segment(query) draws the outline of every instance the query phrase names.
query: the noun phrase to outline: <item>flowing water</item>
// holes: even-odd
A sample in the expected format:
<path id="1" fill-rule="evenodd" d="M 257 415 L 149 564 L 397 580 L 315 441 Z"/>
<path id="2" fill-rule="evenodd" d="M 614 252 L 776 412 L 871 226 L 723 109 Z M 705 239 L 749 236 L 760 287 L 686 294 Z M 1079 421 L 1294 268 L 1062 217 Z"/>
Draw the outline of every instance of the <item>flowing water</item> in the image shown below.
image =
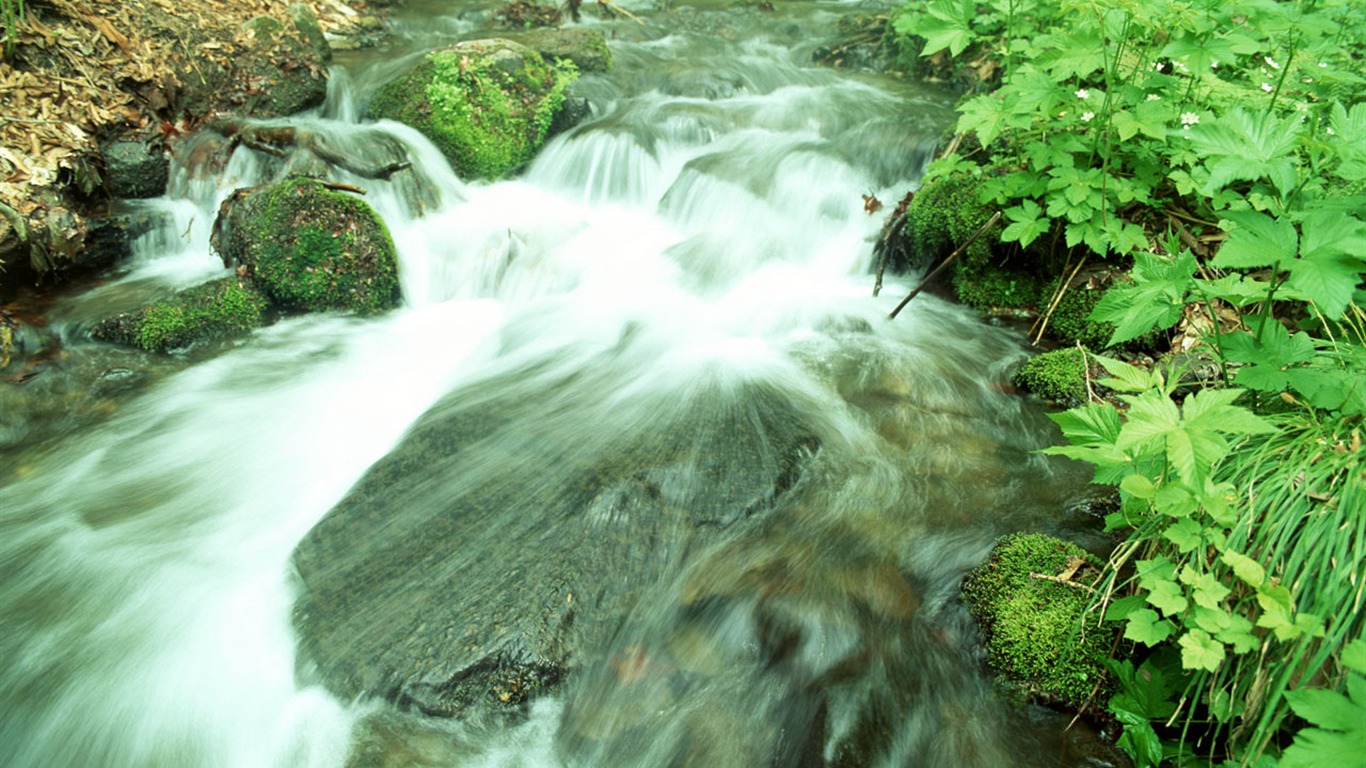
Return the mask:
<path id="1" fill-rule="evenodd" d="M 143 206 L 162 223 L 121 275 L 53 309 L 65 361 L 26 385 L 48 397 L 8 402 L 0 478 L 0 766 L 458 766 L 1057 765 L 1064 720 L 994 695 L 955 589 L 1000 533 L 1082 526 L 1067 510 L 1087 478 L 1031 452 L 1052 440 L 1046 418 L 1001 386 L 1023 349 L 1019 335 L 925 294 L 893 321 L 885 316 L 913 281 L 896 282 L 872 299 L 871 250 L 881 219 L 863 212 L 864 194 L 892 203 L 913 187 L 951 115 L 947 94 L 810 65 L 810 52 L 848 5 L 781 3 L 779 11 L 630 7 L 639 19 L 587 20 L 609 32 L 616 68 L 579 81 L 593 117 L 552 140 L 520 178 L 492 184 L 461 183 L 422 137 L 399 126 L 361 123 L 357 106 L 404 58 L 398 51 L 346 60 L 322 114 L 295 121 L 348 153 L 382 163 L 407 156 L 415 169 L 384 182 L 332 175 L 364 186 L 398 242 L 405 306 L 377 319 L 331 315 L 288 318 L 227 347 L 157 360 L 85 341 L 85 328 L 100 315 L 225 273 L 207 238 L 218 203 L 231 189 L 276 177 L 286 164 L 240 148 L 228 159 L 203 136 L 180 146 L 169 196 Z M 291 553 L 305 535 L 435 402 L 446 408 L 502 420 L 471 460 L 433 466 L 430 488 L 526 483 L 553 494 L 581 468 L 654 433 L 762 421 L 756 414 L 775 401 L 810 433 L 795 490 L 752 524 L 721 519 L 707 548 L 665 547 L 616 634 L 554 694 L 534 702 L 523 719 L 478 724 L 408 715 L 373 700 L 339 701 L 296 664 Z M 396 22 L 398 37 L 415 50 L 475 34 L 489 10 L 416 2 Z M 535 506 L 489 510 L 487 536 L 537 547 Z M 443 574 L 456 580 L 480 568 L 480 540 L 444 542 Z M 710 479 L 675 470 L 656 484 L 667 502 L 686 506 Z M 585 513 L 610 518 L 616 507 L 600 499 Z"/>

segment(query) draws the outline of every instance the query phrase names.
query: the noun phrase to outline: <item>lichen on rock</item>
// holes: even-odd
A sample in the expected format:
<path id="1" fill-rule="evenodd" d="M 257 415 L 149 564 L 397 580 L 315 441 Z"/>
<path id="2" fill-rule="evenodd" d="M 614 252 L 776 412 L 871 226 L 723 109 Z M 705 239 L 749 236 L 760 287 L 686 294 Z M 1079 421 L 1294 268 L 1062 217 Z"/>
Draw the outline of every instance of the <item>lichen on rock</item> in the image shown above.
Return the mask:
<path id="1" fill-rule="evenodd" d="M 214 246 L 228 266 L 238 265 L 239 272 L 253 276 L 272 301 L 287 309 L 314 311 L 342 310 L 368 314 L 395 307 L 400 299 L 395 246 L 387 227 L 372 207 L 354 195 L 330 189 L 314 179 L 294 178 L 256 189 L 240 190 L 224 202 L 215 226 Z"/>
<path id="2" fill-rule="evenodd" d="M 410 125 L 424 134 L 443 152 L 461 177 L 469 179 L 496 179 L 526 166 L 544 141 L 553 120 L 565 100 L 565 89 L 577 76 L 577 69 L 569 60 L 550 64 L 529 48 L 508 40 L 495 39 L 466 42 L 428 53 L 403 74 L 381 87 L 368 106 L 371 119 L 390 119 Z"/>
<path id="3" fill-rule="evenodd" d="M 1113 625 L 1102 625 L 1096 612 L 1087 612 L 1092 598 L 1088 586 L 1101 567 L 1099 560 L 1076 545 L 1046 534 L 1010 534 L 999 540 L 988 559 L 968 574 L 964 582 L 963 597 L 985 636 L 988 662 L 1008 683 L 1047 703 L 1079 708 L 1094 696 L 1103 703 L 1107 692 L 1108 673 L 1105 664 L 1116 633 Z"/>
<path id="4" fill-rule="evenodd" d="M 165 352 L 209 341 L 240 336 L 263 324 L 268 303 L 265 297 L 248 279 L 232 277 L 210 282 L 181 291 L 170 298 L 152 303 L 136 311 L 122 313 L 105 319 L 94 328 L 92 334 L 95 338 L 141 348 L 148 351 Z"/>

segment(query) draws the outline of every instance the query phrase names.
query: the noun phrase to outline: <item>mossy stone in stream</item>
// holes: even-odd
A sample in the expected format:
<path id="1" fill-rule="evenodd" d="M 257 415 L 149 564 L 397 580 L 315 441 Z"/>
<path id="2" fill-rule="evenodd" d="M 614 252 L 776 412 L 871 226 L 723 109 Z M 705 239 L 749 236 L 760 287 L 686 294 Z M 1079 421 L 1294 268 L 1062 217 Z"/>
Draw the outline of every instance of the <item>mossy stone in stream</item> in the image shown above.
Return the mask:
<path id="1" fill-rule="evenodd" d="M 1033 393 L 1039 397 L 1069 407 L 1083 403 L 1087 399 L 1086 376 L 1089 362 L 1083 349 L 1075 347 L 1070 347 L 1042 353 L 1025 361 L 1013 376 L 1016 385 Z"/>
<path id="2" fill-rule="evenodd" d="M 405 73 L 381 87 L 369 104 L 368 115 L 376 119 L 391 119 L 412 126 L 429 138 L 446 156 L 460 176 L 467 179 L 497 179 L 526 165 L 543 143 L 554 118 L 565 100 L 564 90 L 577 76 L 577 69 L 568 59 L 551 64 L 526 46 L 508 40 L 494 39 L 465 42 L 426 54 Z"/>
<path id="3" fill-rule="evenodd" d="M 247 279 L 233 277 L 214 281 L 181 291 L 168 299 L 155 302 L 136 311 L 115 315 L 99 323 L 91 333 L 95 338 L 158 352 L 187 347 L 197 343 L 243 335 L 262 324 L 268 303 L 264 295 Z"/>
<path id="4" fill-rule="evenodd" d="M 977 190 L 981 182 L 979 176 L 963 171 L 955 171 L 930 178 L 916 194 L 907 208 L 906 233 L 912 252 L 919 262 L 937 264 L 971 239 L 991 218 L 992 210 L 979 200 Z M 1016 309 L 1036 305 L 1039 295 L 1039 280 L 1032 271 L 1022 264 L 1011 264 L 997 254 L 993 244 L 1000 241 L 1002 225 L 998 222 L 968 247 L 954 264 L 952 283 L 956 295 L 960 301 L 977 309 Z"/>
<path id="5" fill-rule="evenodd" d="M 1074 544 L 1045 534 L 1011 534 L 1000 539 L 987 560 L 969 573 L 963 584 L 963 598 L 984 633 L 989 664 L 1009 683 L 1046 702 L 1079 709 L 1094 693 L 1104 702 L 1108 678 L 1105 663 L 1115 636 L 1115 628 L 1101 624 L 1095 613 L 1087 613 L 1092 594 L 1085 587 L 1101 569 L 1099 560 Z"/>
<path id="6" fill-rule="evenodd" d="M 260 188 L 239 191 L 223 204 L 215 230 L 214 245 L 228 265 L 237 264 L 240 271 L 253 276 L 272 301 L 286 308 L 314 311 L 339 310 L 368 314 L 395 307 L 400 299 L 395 246 L 388 230 L 374 209 L 354 194 L 332 190 L 314 179 L 296 178 Z"/>

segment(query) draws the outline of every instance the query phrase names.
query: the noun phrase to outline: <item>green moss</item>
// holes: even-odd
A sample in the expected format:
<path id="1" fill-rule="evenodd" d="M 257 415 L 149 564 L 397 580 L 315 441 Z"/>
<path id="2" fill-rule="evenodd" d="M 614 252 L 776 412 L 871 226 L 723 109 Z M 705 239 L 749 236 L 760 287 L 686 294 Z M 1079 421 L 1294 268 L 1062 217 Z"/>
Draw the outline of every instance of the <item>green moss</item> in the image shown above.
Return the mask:
<path id="1" fill-rule="evenodd" d="M 133 314 L 130 326 L 123 332 L 127 337 L 109 339 L 132 344 L 149 351 L 167 351 L 206 341 L 242 335 L 262 324 L 267 302 L 264 296 L 247 281 L 237 278 L 227 278 L 184 290 L 169 299 L 156 302 Z"/>
<path id="2" fill-rule="evenodd" d="M 1108 679 L 1104 663 L 1114 639 L 1114 629 L 1102 626 L 1087 610 L 1091 594 L 1081 586 L 1099 573 L 1100 561 L 1075 545 L 1044 534 L 1012 534 L 1000 539 L 988 560 L 968 574 L 963 587 L 964 598 L 986 637 L 988 661 L 1007 681 L 1044 700 L 1076 708 L 1086 702 L 1101 683 L 1097 701 L 1104 701 Z M 1067 571 L 1077 557 L 1083 563 L 1066 584 L 1038 576 L 1057 576 Z"/>
<path id="3" fill-rule="evenodd" d="M 372 117 L 393 119 L 415 127 L 436 144 L 463 178 L 494 179 L 523 167 L 541 146 L 556 112 L 563 105 L 565 88 L 577 77 L 577 70 L 569 60 L 548 65 L 539 54 L 519 46 L 493 49 L 459 48 L 430 53 L 413 69 L 379 89 L 368 110 Z"/>
<path id="4" fill-rule="evenodd" d="M 313 311 L 342 310 L 369 314 L 394 307 L 399 299 L 396 250 L 389 231 L 374 209 L 354 195 L 328 189 L 315 180 L 301 178 L 288 180 L 253 193 L 231 211 L 229 254 L 252 272 L 271 299 L 285 307 Z"/>
<path id="5" fill-rule="evenodd" d="M 1116 328 L 1113 323 L 1092 321 L 1088 316 L 1104 294 L 1105 289 L 1089 289 L 1085 286 L 1075 285 L 1064 293 L 1051 315 L 1048 328 L 1055 338 L 1065 343 L 1072 344 L 1079 342 L 1090 349 L 1101 350 L 1107 348 Z M 1041 293 L 1044 302 L 1050 301 L 1061 281 L 1060 277 L 1050 282 Z"/>
<path id="6" fill-rule="evenodd" d="M 993 211 L 978 199 L 977 190 L 981 180 L 973 173 L 959 170 L 931 178 L 916 194 L 907 210 L 906 232 L 911 249 L 918 259 L 927 263 L 937 263 L 952 254 L 955 249 L 972 238 L 992 216 Z M 1039 298 L 1039 280 L 1027 265 L 1010 264 L 994 250 L 994 244 L 998 243 L 1002 229 L 999 223 L 980 237 L 954 262 L 952 284 L 959 301 L 978 309 L 1021 308 L 1035 306 Z"/>
<path id="7" fill-rule="evenodd" d="M 1074 347 L 1046 352 L 1026 360 L 1014 375 L 1014 381 L 1016 385 L 1033 393 L 1042 398 L 1068 406 L 1079 405 L 1087 399 L 1086 376 L 1088 362 L 1082 350 Z"/>

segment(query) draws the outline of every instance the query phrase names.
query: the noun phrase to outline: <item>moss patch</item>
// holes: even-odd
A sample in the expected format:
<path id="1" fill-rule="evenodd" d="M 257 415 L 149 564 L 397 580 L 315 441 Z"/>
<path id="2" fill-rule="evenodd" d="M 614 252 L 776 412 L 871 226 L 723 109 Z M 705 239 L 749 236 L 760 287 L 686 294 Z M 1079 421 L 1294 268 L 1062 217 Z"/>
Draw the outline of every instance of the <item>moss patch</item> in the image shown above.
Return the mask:
<path id="1" fill-rule="evenodd" d="M 1012 534 L 1000 539 L 987 561 L 968 574 L 963 587 L 964 598 L 986 637 L 988 661 L 1008 682 L 1047 702 L 1079 709 L 1100 685 L 1097 701 L 1105 701 L 1108 679 L 1104 663 L 1114 639 L 1114 629 L 1100 626 L 1098 620 L 1086 613 L 1091 594 L 1079 585 L 1088 584 L 1100 570 L 1100 561 L 1074 544 L 1044 534 Z M 1072 570 L 1067 583 L 1038 577 L 1058 577 Z"/>
<path id="2" fill-rule="evenodd" d="M 1044 399 L 1070 407 L 1081 404 L 1087 400 L 1086 375 L 1089 363 L 1082 349 L 1071 347 L 1043 353 L 1024 362 L 1014 375 L 1013 380 L 1016 385 Z"/>
<path id="3" fill-rule="evenodd" d="M 977 191 L 981 179 L 967 172 L 954 172 L 932 178 L 918 191 L 907 209 L 906 234 L 912 251 L 918 260 L 934 264 L 949 256 L 957 247 L 971 239 L 992 216 L 992 211 L 978 200 Z M 992 244 L 999 242 L 1003 225 L 998 223 L 968 248 L 954 263 L 952 283 L 956 295 L 963 303 L 978 309 L 1022 308 L 1035 306 L 1038 302 L 1040 282 L 1032 270 L 1022 265 L 1009 263 L 994 250 Z"/>
<path id="4" fill-rule="evenodd" d="M 249 280 L 234 277 L 214 281 L 181 291 L 170 298 L 150 304 L 134 312 L 120 314 L 102 321 L 93 331 L 95 338 L 158 352 L 165 352 L 209 341 L 240 336 L 263 324 L 268 303 L 266 298 Z"/>
<path id="5" fill-rule="evenodd" d="M 235 196 L 226 203 L 226 214 L 220 213 L 219 235 L 214 245 L 229 263 L 241 264 L 273 301 L 286 308 L 314 311 L 341 310 L 368 314 L 395 307 L 400 299 L 395 246 L 387 228 L 373 208 L 353 194 L 331 190 L 315 180 L 300 177 Z"/>
<path id="6" fill-rule="evenodd" d="M 410 125 L 424 134 L 446 155 L 461 178 L 496 179 L 520 168 L 529 162 L 544 141 L 553 118 L 564 102 L 564 90 L 578 75 L 571 61 L 548 64 L 540 55 L 522 45 L 506 40 L 472 41 L 427 54 L 407 72 L 379 89 L 368 107 L 370 117 L 391 119 Z"/>

